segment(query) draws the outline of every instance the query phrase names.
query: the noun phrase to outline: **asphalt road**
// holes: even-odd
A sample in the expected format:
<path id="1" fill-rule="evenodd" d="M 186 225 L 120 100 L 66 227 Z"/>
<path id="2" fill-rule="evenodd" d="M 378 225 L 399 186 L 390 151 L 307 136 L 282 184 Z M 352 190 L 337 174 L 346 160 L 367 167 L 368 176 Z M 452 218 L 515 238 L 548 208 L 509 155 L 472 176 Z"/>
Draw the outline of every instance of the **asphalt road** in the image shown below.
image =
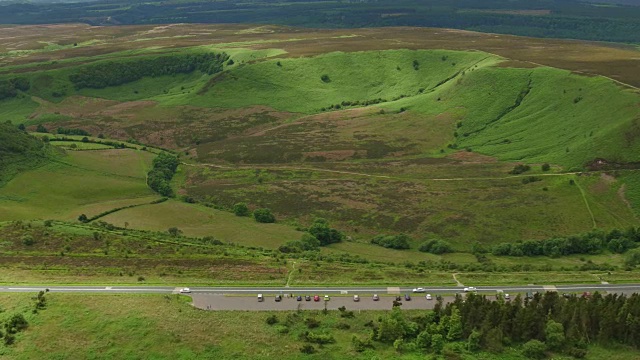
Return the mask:
<path id="1" fill-rule="evenodd" d="M 324 295 L 350 295 L 357 294 L 361 295 L 380 294 L 400 294 L 411 293 L 414 288 L 400 287 L 283 287 L 279 288 L 271 287 L 194 287 L 190 289 L 192 294 L 243 295 L 252 295 L 261 293 L 266 296 L 279 294 Z M 629 294 L 640 291 L 640 284 L 578 284 L 574 285 L 534 285 L 512 286 L 476 286 L 477 293 L 487 295 L 494 294 L 499 290 L 508 293 L 514 293 L 554 291 L 575 293 L 584 292 L 604 292 Z M 161 286 L 147 286 L 143 285 L 133 286 L 44 286 L 0 285 L 0 292 L 35 292 L 47 289 L 52 292 L 79 293 L 129 293 L 152 294 L 167 294 L 178 293 L 181 288 Z M 464 291 L 462 287 L 451 286 L 449 287 L 425 287 L 425 292 L 432 294 L 451 294 Z"/>
<path id="2" fill-rule="evenodd" d="M 425 293 L 412 293 L 413 288 L 399 287 L 294 287 L 272 288 L 250 287 L 202 287 L 190 288 L 190 294 L 194 306 L 204 310 L 241 310 L 245 311 L 288 310 L 321 310 L 325 308 L 333 310 L 343 306 L 350 310 L 391 310 L 396 295 L 402 295 L 402 309 L 433 309 L 436 295 L 441 295 L 446 303 L 455 299 L 454 294 L 464 292 L 464 287 L 425 287 Z M 478 294 L 494 297 L 499 290 L 513 296 L 517 293 L 555 291 L 562 293 L 573 293 L 592 292 L 628 294 L 640 292 L 640 284 L 594 284 L 580 285 L 567 285 L 485 286 L 475 288 Z M 47 289 L 51 292 L 69 293 L 136 294 L 179 294 L 182 287 L 146 286 L 41 286 L 1 285 L 0 292 L 36 292 Z M 321 301 L 304 301 L 304 295 L 320 295 Z M 356 294 L 360 295 L 360 302 L 354 302 L 352 297 Z M 264 301 L 259 302 L 256 294 L 264 294 Z M 405 301 L 403 294 L 411 294 L 411 301 Z M 372 300 L 372 294 L 380 295 L 379 301 Z M 275 295 L 282 295 L 282 301 L 275 301 Z M 303 295 L 303 301 L 297 301 L 296 295 Z M 331 300 L 324 302 L 324 295 L 329 295 Z M 427 300 L 425 294 L 432 294 L 432 300 Z"/>

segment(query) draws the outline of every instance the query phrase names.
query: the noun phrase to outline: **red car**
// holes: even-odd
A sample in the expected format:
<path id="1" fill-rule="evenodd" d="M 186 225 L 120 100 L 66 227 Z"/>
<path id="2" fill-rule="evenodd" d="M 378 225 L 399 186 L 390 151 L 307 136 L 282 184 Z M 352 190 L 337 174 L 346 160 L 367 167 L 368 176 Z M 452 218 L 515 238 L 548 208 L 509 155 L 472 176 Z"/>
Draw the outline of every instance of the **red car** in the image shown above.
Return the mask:
<path id="1" fill-rule="evenodd" d="M 313 300 L 317 302 L 320 301 L 320 297 L 317 295 L 315 295 L 313 299 L 315 299 Z"/>

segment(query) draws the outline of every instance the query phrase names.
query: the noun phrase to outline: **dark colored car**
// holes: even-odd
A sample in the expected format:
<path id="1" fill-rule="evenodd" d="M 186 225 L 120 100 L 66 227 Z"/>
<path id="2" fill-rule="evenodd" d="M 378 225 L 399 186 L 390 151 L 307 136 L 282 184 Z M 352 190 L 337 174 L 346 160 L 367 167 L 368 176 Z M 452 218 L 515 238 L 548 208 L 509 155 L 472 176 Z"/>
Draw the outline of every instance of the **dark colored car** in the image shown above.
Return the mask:
<path id="1" fill-rule="evenodd" d="M 275 297 L 275 301 L 278 302 L 280 302 L 282 299 L 281 295 L 276 295 Z"/>
<path id="2" fill-rule="evenodd" d="M 533 299 L 533 294 L 529 292 L 527 292 L 525 296 L 526 299 Z"/>
<path id="3" fill-rule="evenodd" d="M 571 296 L 571 294 L 569 293 L 563 293 L 562 297 L 563 296 L 565 298 L 570 298 Z"/>
<path id="4" fill-rule="evenodd" d="M 397 295 L 399 296 L 396 296 L 395 300 L 397 301 L 401 301 L 402 300 L 401 296 Z"/>
<path id="5" fill-rule="evenodd" d="M 317 295 L 315 295 L 313 299 L 313 300 L 317 302 L 320 301 L 320 297 Z"/>
<path id="6" fill-rule="evenodd" d="M 298 301 L 302 301 L 302 296 L 298 295 L 300 296 L 297 296 L 296 300 Z"/>
<path id="7" fill-rule="evenodd" d="M 305 297 L 305 301 L 311 301 L 311 296 L 307 295 Z"/>
<path id="8" fill-rule="evenodd" d="M 405 294 L 404 297 L 405 301 L 409 301 L 411 300 L 411 296 L 409 294 Z"/>

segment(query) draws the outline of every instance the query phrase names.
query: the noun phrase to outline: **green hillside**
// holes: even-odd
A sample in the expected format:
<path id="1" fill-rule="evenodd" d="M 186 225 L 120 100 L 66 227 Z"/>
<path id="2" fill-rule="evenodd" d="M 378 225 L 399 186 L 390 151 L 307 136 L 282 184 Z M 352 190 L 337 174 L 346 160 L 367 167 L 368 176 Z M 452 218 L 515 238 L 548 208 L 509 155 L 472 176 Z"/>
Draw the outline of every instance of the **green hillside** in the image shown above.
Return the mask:
<path id="1" fill-rule="evenodd" d="M 495 56 L 480 52 L 429 51 L 389 50 L 391 51 L 359 52 L 352 53 L 334 52 L 311 58 L 301 58 L 273 60 L 238 67 L 223 75 L 204 95 L 191 98 L 188 103 L 201 106 L 241 107 L 255 105 L 266 105 L 279 110 L 307 113 L 315 113 L 326 107 L 348 101 L 362 101 L 381 99 L 389 101 L 401 97 L 407 97 L 430 91 L 446 80 L 486 59 L 497 60 Z"/>
<path id="2" fill-rule="evenodd" d="M 2 185 L 13 176 L 20 171 L 32 168 L 46 161 L 47 157 L 47 151 L 43 142 L 18 129 L 13 125 L 9 123 L 0 123 L 0 185 Z"/>

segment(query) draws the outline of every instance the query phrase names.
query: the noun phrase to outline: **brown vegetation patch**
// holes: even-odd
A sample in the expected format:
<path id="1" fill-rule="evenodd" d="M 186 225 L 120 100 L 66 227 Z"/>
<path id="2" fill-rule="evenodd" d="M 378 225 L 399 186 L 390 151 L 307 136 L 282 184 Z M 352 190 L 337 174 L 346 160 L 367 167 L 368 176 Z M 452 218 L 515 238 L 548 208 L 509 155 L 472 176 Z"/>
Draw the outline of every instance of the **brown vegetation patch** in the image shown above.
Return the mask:
<path id="1" fill-rule="evenodd" d="M 464 164 L 475 163 L 496 163 L 497 159 L 493 157 L 472 152 L 466 151 L 458 151 L 447 156 L 447 157 L 458 161 L 460 161 Z"/>

